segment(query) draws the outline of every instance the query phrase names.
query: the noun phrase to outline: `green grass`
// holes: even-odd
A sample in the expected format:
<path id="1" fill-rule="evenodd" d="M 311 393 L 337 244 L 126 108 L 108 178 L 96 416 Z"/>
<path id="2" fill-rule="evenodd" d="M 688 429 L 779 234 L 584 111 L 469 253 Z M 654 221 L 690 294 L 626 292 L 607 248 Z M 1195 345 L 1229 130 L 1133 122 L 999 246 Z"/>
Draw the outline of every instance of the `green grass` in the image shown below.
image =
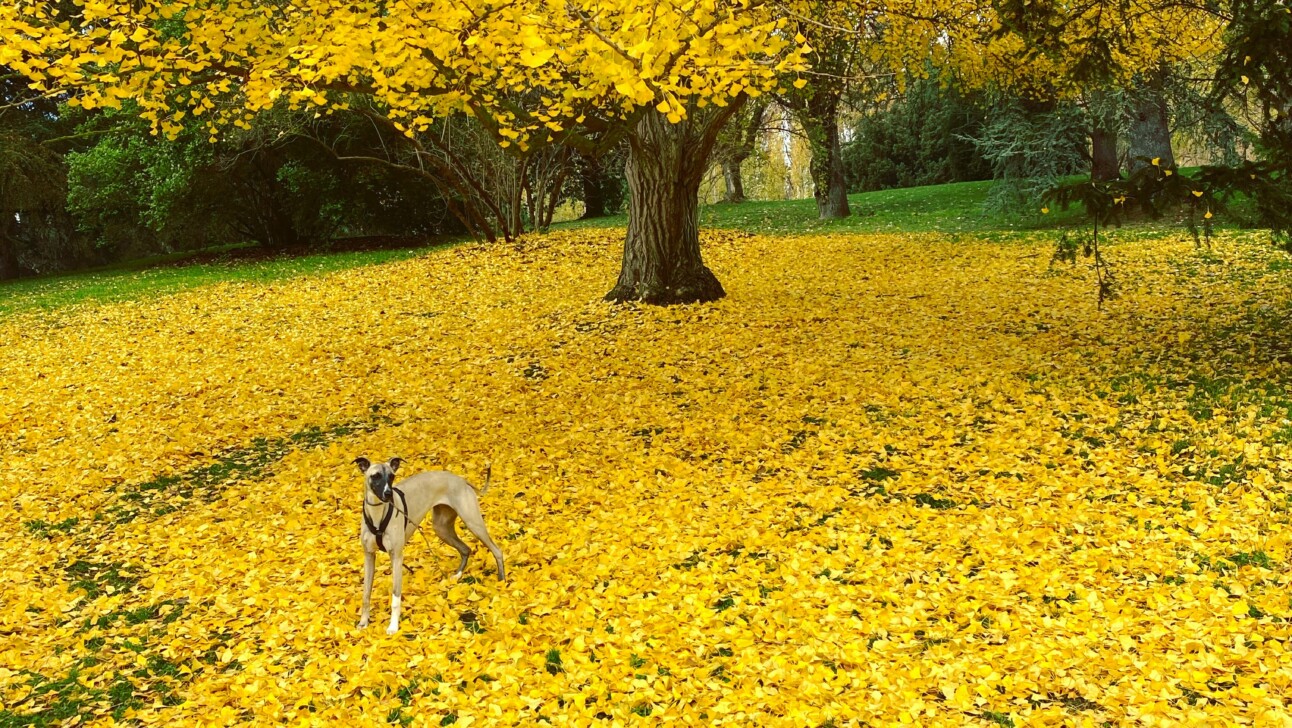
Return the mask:
<path id="1" fill-rule="evenodd" d="M 412 248 L 285 256 L 249 262 L 231 257 L 227 260 L 186 264 L 184 260 L 196 254 L 179 254 L 125 262 L 111 266 L 72 273 L 35 277 L 0 284 L 0 317 L 24 311 L 50 310 L 80 303 L 100 303 L 132 300 L 146 296 L 167 294 L 220 282 L 269 282 L 305 275 L 317 275 L 345 269 L 407 259 L 444 244 Z M 237 250 L 237 246 L 221 249 L 227 251 Z"/>
<path id="2" fill-rule="evenodd" d="M 852 217 L 836 220 L 818 220 L 815 200 L 753 201 L 737 204 L 721 203 L 700 207 L 701 228 L 733 229 L 758 234 L 853 233 L 912 233 L 935 232 L 953 235 L 968 234 L 991 240 L 1007 240 L 1022 234 L 1085 226 L 1085 213 L 1079 206 L 1031 215 L 1012 218 L 984 213 L 984 206 L 994 183 L 989 180 L 851 194 L 849 200 Z M 626 214 L 599 219 L 571 221 L 553 227 L 567 229 L 625 227 L 627 222 Z M 1141 232 L 1160 230 L 1183 231 L 1184 226 L 1175 220 L 1132 222 L 1125 227 Z M 1217 215 L 1217 228 L 1232 224 Z M 1197 168 L 1185 168 L 1181 173 L 1192 174 Z"/>
<path id="3" fill-rule="evenodd" d="M 702 207 L 700 215 L 701 228 L 733 229 L 762 234 L 939 232 L 952 234 L 963 233 L 1008 233 L 1054 228 L 1079 223 L 1083 215 L 1080 210 L 1056 211 L 1044 216 L 1040 214 L 1020 220 L 1009 220 L 985 214 L 982 208 L 993 182 L 982 181 L 851 194 L 848 199 L 853 216 L 839 220 L 818 220 L 814 199 L 779 201 L 752 201 L 738 204 L 722 203 Z M 600 228 L 626 225 L 626 215 L 564 223 L 563 228 Z"/>

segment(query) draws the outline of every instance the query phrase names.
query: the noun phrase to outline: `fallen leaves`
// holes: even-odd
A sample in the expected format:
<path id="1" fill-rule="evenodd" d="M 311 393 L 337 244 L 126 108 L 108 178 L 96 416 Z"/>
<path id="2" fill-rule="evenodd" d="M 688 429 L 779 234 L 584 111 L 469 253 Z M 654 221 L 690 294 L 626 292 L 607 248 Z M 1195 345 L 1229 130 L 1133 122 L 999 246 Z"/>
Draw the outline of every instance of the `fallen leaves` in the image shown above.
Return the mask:
<path id="1" fill-rule="evenodd" d="M 599 303 L 618 256 L 600 232 L 560 232 L 513 246 L 465 246 L 398 263 L 270 284 L 224 284 L 150 300 L 12 318 L 0 324 L 9 355 L 0 365 L 0 434 L 8 446 L 2 498 L 21 531 L 0 544 L 0 701 L 14 714 L 152 723 L 310 721 L 471 725 L 684 719 L 693 724 L 1046 724 L 1247 722 L 1277 726 L 1289 714 L 1289 449 L 1292 438 L 1284 303 L 1292 285 L 1281 259 L 1259 239 L 1230 234 L 1208 253 L 1178 240 L 1146 239 L 1110 247 L 1124 295 L 1100 313 L 1084 268 L 1046 267 L 1030 243 L 951 242 L 935 236 L 705 237 L 706 257 L 731 295 L 715 305 L 661 309 Z M 359 629 L 361 484 L 348 463 L 357 454 L 404 457 L 409 471 L 445 467 L 475 479 L 492 459 L 495 479 L 482 510 L 508 558 L 511 581 L 498 585 L 478 551 L 462 584 L 446 583 L 457 556 L 433 538 L 409 547 L 402 634 Z M 376 619 L 389 607 L 389 573 L 377 578 Z"/>

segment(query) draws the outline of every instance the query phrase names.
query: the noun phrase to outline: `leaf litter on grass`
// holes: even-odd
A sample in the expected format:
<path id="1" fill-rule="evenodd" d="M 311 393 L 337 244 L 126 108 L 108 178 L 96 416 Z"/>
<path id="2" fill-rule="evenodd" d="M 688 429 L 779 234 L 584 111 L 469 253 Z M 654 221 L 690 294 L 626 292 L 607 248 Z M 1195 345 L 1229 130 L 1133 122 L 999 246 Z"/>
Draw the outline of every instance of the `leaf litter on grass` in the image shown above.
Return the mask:
<path id="1" fill-rule="evenodd" d="M 1223 232 L 1207 254 L 1168 235 L 1110 246 L 1123 295 L 1098 310 L 1088 267 L 1050 266 L 1047 240 L 1002 245 L 936 235 L 704 236 L 705 255 L 731 295 L 716 304 L 665 309 L 600 303 L 617 261 L 616 235 L 592 229 L 559 232 L 507 246 L 468 245 L 385 266 L 265 283 L 225 283 L 163 297 L 74 310 L 48 327 L 34 315 L 1 321 L 0 436 L 8 444 L 1 496 L 19 529 L 0 545 L 0 724 L 135 720 L 146 723 L 317 722 L 483 725 L 686 719 L 716 725 L 1263 723 L 1286 721 L 1292 688 L 1289 564 L 1289 274 L 1259 237 Z M 490 528 L 506 551 L 510 581 L 499 585 L 479 549 L 462 584 L 447 583 L 457 555 L 434 539 L 409 546 L 402 634 L 356 630 L 361 580 L 358 456 L 405 458 L 407 472 L 446 467 L 477 481 L 492 460 L 495 483 L 481 504 Z M 381 560 L 374 603 L 378 623 L 389 602 L 388 563 Z"/>

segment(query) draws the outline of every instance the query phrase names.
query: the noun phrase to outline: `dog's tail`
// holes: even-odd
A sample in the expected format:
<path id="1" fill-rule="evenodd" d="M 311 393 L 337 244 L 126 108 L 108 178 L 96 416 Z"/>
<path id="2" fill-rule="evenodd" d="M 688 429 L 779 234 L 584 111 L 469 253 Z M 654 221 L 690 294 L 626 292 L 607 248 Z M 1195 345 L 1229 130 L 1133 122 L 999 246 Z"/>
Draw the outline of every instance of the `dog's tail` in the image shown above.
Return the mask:
<path id="1" fill-rule="evenodd" d="M 478 495 L 482 496 L 486 494 L 490 486 L 491 472 L 491 462 L 486 463 L 486 471 L 483 485 L 480 489 Z"/>

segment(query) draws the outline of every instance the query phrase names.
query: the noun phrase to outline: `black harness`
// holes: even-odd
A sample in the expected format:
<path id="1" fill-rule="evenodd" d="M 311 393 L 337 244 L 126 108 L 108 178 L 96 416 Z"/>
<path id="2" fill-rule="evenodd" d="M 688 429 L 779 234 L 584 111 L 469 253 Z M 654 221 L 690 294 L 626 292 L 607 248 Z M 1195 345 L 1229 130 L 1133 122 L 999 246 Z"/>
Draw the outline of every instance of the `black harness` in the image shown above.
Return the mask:
<path id="1" fill-rule="evenodd" d="M 374 535 L 379 549 L 384 552 L 387 550 L 383 542 L 383 537 L 395 510 L 393 499 L 386 504 L 386 509 L 379 525 L 375 524 L 365 507 L 363 511 L 364 520 L 368 531 Z M 409 521 L 407 515 L 407 507 L 405 495 L 400 489 L 392 487 L 393 492 L 398 496 L 403 506 L 400 510 L 404 516 L 406 533 Z M 369 504 L 365 497 L 365 505 L 377 505 Z"/>

